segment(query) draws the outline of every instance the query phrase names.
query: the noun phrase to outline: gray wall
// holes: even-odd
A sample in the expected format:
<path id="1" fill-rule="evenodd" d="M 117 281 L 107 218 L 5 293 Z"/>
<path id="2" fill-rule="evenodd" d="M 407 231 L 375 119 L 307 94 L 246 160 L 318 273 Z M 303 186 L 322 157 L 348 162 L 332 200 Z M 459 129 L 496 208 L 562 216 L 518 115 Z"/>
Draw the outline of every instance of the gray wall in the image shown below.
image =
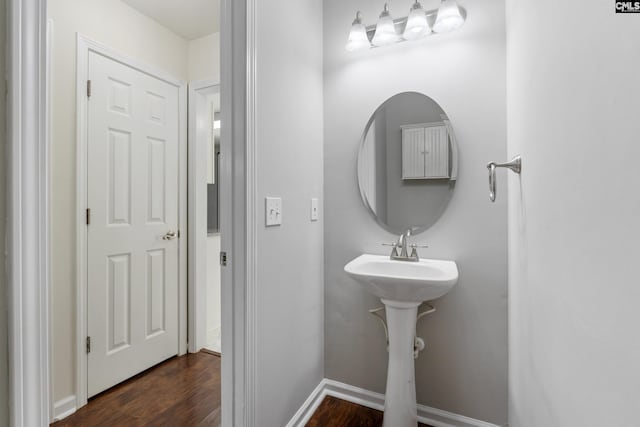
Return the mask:
<path id="1" fill-rule="evenodd" d="M 637 426 L 639 422 L 640 368 L 638 259 L 640 235 L 640 167 L 640 122 L 637 115 L 640 110 L 640 16 L 614 14 L 614 1 L 552 1 L 508 0 L 508 78 L 509 152 L 523 155 L 522 179 L 511 176 L 509 198 L 510 426 L 607 426 L 616 427 Z"/>
<path id="2" fill-rule="evenodd" d="M 322 88 L 322 0 L 274 1 L 257 2 L 257 87 L 258 225 L 258 335 L 257 420 L 261 427 L 280 427 L 285 425 L 324 376 L 323 285 L 323 221 L 310 222 L 310 198 L 322 198 L 323 150 Z M 265 196 L 281 196 L 283 201 L 283 224 L 279 227 L 264 228 L 264 200 Z M 282 14 L 286 10 L 286 21 Z"/>
<path id="3" fill-rule="evenodd" d="M 6 192 L 6 166 L 5 162 L 6 144 L 6 103 L 5 90 L 1 88 L 0 93 L 0 248 L 0 365 L 0 427 L 4 427 L 8 425 L 9 418 L 8 413 L 8 381 L 7 312 L 7 284 L 5 266 L 5 240 L 6 206 L 5 202 Z M 0 30 L 0 83 L 5 80 L 5 48 L 7 27 L 6 22 L 6 0 L 0 0 L 0 22 L 2 26 Z"/>
<path id="4" fill-rule="evenodd" d="M 418 91 L 432 97 L 447 113 L 455 129 L 460 148 L 460 175 L 452 200 L 442 218 L 430 229 L 413 240 L 431 246 L 421 251 L 421 256 L 457 260 L 460 272 L 460 282 L 450 294 L 435 302 L 438 311 L 421 321 L 417 333 L 427 341 L 427 350 L 421 354 L 416 366 L 417 396 L 419 403 L 503 425 L 507 420 L 507 238 L 506 197 L 500 197 L 495 205 L 488 202 L 486 161 L 506 159 L 506 107 L 504 2 L 500 0 L 461 1 L 468 11 L 469 19 L 463 28 L 454 33 L 419 42 L 347 54 L 344 47 L 350 24 L 356 10 L 362 10 L 367 23 L 375 22 L 382 4 L 361 0 L 325 0 L 324 5 L 325 259 L 325 373 L 328 378 L 384 393 L 387 359 L 383 333 L 378 321 L 366 311 L 382 304 L 345 275 L 343 265 L 363 252 L 385 254 L 389 251 L 379 245 L 396 238 L 381 229 L 367 213 L 360 199 L 356 178 L 356 158 L 359 140 L 369 117 L 383 101 L 399 91 Z M 392 9 L 399 16 L 408 11 Z"/>

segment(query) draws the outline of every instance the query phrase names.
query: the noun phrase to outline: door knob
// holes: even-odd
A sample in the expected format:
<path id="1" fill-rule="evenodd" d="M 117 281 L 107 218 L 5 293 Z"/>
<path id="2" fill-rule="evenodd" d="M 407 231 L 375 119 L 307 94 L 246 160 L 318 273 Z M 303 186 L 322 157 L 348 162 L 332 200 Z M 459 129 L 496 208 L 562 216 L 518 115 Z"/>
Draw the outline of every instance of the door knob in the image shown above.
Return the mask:
<path id="1" fill-rule="evenodd" d="M 174 231 L 169 231 L 161 238 L 164 240 L 172 240 L 177 238 L 178 236 L 178 232 Z"/>

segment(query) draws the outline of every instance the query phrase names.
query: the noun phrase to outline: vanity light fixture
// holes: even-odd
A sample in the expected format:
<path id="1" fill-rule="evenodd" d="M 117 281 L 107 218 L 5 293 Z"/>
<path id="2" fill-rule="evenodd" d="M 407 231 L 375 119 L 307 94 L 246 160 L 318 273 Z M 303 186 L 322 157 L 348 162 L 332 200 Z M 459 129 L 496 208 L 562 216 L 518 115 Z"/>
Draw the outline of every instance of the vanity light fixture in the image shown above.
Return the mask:
<path id="1" fill-rule="evenodd" d="M 438 33 L 450 32 L 459 28 L 463 25 L 465 19 L 462 15 L 460 8 L 455 0 L 443 0 L 440 6 L 434 26 L 434 31 Z"/>
<path id="2" fill-rule="evenodd" d="M 362 22 L 362 16 L 359 10 L 356 14 L 356 17 L 352 24 L 351 31 L 350 30 L 348 41 L 345 47 L 347 51 L 353 51 L 372 47 L 367 35 L 367 31 L 365 26 Z"/>
<path id="3" fill-rule="evenodd" d="M 422 38 L 431 33 L 431 29 L 428 23 L 426 13 L 419 2 L 416 0 L 414 4 L 412 5 L 403 34 L 403 38 L 406 40 L 417 40 Z"/>
<path id="4" fill-rule="evenodd" d="M 396 30 L 394 21 L 389 12 L 388 4 L 385 3 L 383 10 L 379 17 L 375 30 L 374 36 L 371 43 L 375 46 L 382 46 L 392 44 L 398 42 L 400 38 Z"/>
<path id="5" fill-rule="evenodd" d="M 398 42 L 418 40 L 426 37 L 432 33 L 443 33 L 452 31 L 461 27 L 466 19 L 466 11 L 458 5 L 456 0 L 442 0 L 439 9 L 425 11 L 418 0 L 414 0 L 408 16 L 393 20 L 391 16 L 388 5 L 386 2 L 376 25 L 366 26 L 362 20 L 362 15 L 359 10 L 352 24 L 347 43 L 345 47 L 348 52 L 393 44 Z"/>

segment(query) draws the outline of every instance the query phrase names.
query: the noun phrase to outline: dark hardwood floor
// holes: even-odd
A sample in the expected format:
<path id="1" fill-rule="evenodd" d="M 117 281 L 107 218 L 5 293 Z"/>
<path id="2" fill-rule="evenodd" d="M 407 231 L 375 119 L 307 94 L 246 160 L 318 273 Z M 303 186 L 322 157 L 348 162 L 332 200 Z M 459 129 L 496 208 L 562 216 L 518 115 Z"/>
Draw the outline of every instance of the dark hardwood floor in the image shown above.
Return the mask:
<path id="1" fill-rule="evenodd" d="M 146 371 L 92 398 L 87 405 L 72 415 L 53 424 L 54 427 L 127 427 L 150 426 L 219 427 L 221 421 L 220 412 L 221 392 L 220 357 L 209 352 L 201 352 L 173 358 Z M 306 427 L 378 427 L 382 425 L 383 413 L 379 411 L 328 396 L 322 402 L 308 423 Z M 420 423 L 419 427 L 430 427 Z"/>
<path id="2" fill-rule="evenodd" d="M 378 427 L 382 426 L 383 418 L 383 412 L 372 409 L 342 400 L 328 395 L 322 402 L 313 415 L 305 427 Z M 430 427 L 424 424 L 419 424 L 420 427 Z"/>
<path id="3" fill-rule="evenodd" d="M 91 399 L 88 404 L 72 415 L 51 425 L 57 427 L 86 427 L 103 426 L 107 427 L 168 426 L 181 426 L 212 427 L 220 425 L 221 380 L 220 371 L 220 357 L 204 352 L 200 352 L 170 359 L 110 389 Z"/>

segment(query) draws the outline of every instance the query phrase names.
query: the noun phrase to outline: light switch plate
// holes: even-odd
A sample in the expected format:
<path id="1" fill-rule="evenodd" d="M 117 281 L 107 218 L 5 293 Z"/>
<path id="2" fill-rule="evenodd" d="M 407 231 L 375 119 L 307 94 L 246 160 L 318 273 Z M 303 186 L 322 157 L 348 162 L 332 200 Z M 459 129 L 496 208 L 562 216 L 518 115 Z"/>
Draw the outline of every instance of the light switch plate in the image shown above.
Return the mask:
<path id="1" fill-rule="evenodd" d="M 282 199 L 278 197 L 267 197 L 265 205 L 266 209 L 266 226 L 277 226 L 282 224 Z"/>
<path id="2" fill-rule="evenodd" d="M 318 221 L 319 217 L 319 202 L 318 198 L 312 198 L 311 201 L 311 210 L 310 217 L 311 221 Z"/>

